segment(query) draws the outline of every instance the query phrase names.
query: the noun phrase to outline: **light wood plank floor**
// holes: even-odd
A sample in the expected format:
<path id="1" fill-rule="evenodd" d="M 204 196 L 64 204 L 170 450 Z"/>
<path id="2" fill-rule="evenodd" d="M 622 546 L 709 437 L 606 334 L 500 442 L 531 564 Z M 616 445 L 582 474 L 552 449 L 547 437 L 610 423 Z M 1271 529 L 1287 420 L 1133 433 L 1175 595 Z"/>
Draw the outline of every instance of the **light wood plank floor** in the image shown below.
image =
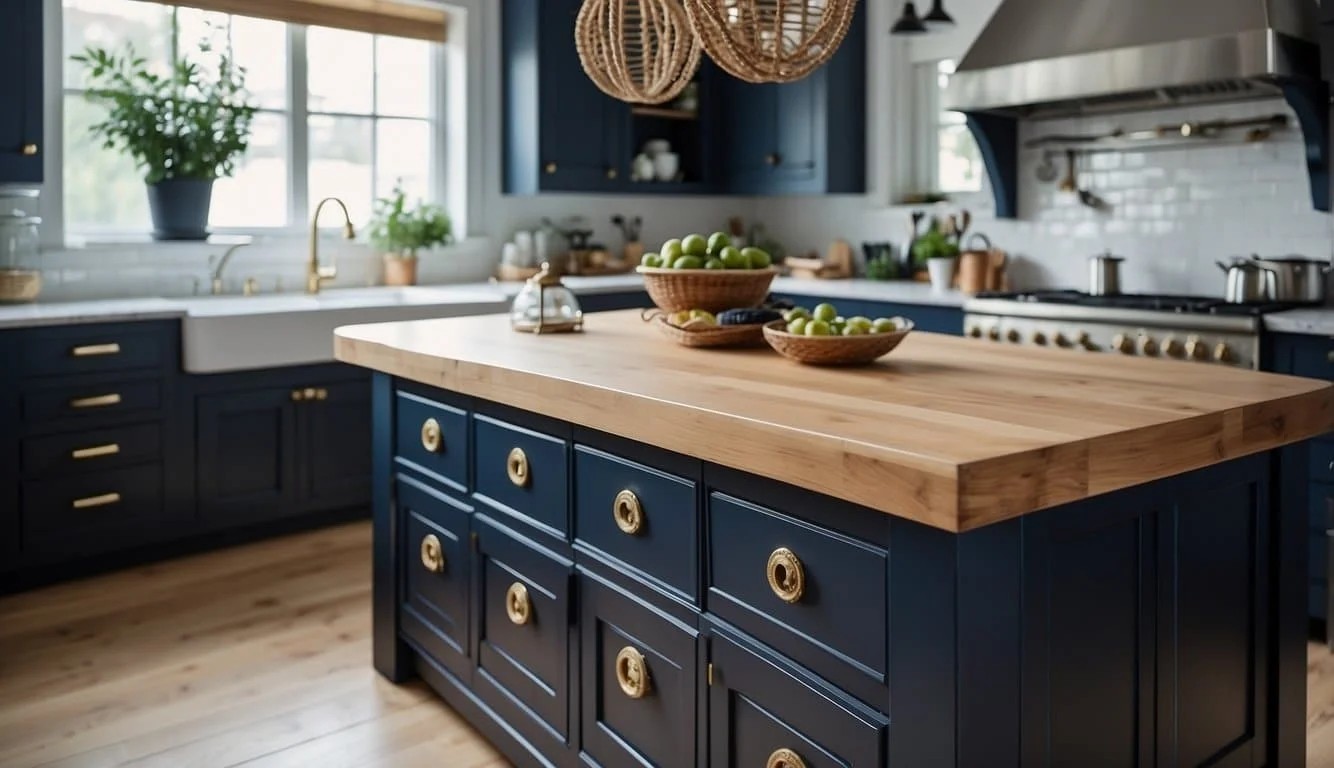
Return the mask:
<path id="1" fill-rule="evenodd" d="M 370 527 L 359 523 L 131 570 L 0 599 L 0 767 L 57 766 L 79 768 L 132 765 L 170 768 L 352 766 L 481 768 L 506 764 L 491 747 L 419 682 L 399 688 L 380 679 L 370 667 Z M 1334 657 L 1314 642 L 1310 647 L 1309 766 L 1334 768 Z"/>

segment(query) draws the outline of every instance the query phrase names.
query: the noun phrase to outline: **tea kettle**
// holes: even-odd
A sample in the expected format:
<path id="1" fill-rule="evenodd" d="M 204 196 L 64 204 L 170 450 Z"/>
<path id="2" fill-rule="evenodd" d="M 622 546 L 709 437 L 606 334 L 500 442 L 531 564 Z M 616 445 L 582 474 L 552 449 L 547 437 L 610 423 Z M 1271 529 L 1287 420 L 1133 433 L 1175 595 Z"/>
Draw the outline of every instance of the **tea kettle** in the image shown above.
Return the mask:
<path id="1" fill-rule="evenodd" d="M 1227 303 L 1241 304 L 1274 301 L 1277 293 L 1277 277 L 1274 271 L 1253 260 L 1237 258 L 1230 264 L 1215 262 L 1226 275 L 1224 298 Z"/>

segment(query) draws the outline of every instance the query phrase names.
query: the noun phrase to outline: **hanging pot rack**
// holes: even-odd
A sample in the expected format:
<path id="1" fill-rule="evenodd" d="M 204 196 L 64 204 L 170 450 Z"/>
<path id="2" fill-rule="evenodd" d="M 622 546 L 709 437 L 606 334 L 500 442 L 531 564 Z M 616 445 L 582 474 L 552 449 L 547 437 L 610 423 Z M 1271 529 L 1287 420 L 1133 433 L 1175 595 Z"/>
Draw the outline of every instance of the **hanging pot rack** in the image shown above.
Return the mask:
<path id="1" fill-rule="evenodd" d="M 1291 120 L 1286 114 L 1277 114 L 1241 119 L 1169 123 L 1146 129 L 1128 130 L 1119 127 L 1105 133 L 1089 134 L 1047 134 L 1023 142 L 1026 148 L 1043 148 L 1049 151 L 1072 150 L 1082 154 L 1176 149 L 1219 145 L 1226 143 L 1259 143 L 1271 139 L 1275 133 L 1286 131 L 1291 127 Z M 1235 132 L 1245 130 L 1239 135 Z"/>

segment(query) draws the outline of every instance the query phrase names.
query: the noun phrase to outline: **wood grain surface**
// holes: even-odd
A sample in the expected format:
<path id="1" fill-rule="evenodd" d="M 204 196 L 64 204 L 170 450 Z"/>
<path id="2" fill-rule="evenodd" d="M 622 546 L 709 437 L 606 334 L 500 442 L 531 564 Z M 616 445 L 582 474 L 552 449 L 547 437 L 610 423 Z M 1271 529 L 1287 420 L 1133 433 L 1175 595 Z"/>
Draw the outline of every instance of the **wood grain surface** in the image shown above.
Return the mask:
<path id="1" fill-rule="evenodd" d="M 1309 438 L 1334 429 L 1334 389 L 1324 382 L 1194 363 L 1010 346 L 927 333 L 914 333 L 891 355 L 865 368 L 813 368 L 784 360 L 769 350 L 705 350 L 681 348 L 662 338 L 633 311 L 591 314 L 583 334 L 536 336 L 512 332 L 501 315 L 345 327 L 336 331 L 335 356 L 345 362 L 546 415 L 796 485 L 950 531 L 961 531 Z"/>

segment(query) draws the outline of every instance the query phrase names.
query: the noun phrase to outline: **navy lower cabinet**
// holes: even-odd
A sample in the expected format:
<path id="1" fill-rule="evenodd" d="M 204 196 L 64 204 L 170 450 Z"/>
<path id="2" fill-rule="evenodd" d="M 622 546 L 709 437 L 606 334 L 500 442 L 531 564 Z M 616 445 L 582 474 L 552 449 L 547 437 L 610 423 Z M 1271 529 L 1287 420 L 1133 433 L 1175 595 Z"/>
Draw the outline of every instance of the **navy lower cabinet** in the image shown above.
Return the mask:
<path id="1" fill-rule="evenodd" d="M 0 183 L 40 184 L 43 180 L 43 0 L 10 0 L 5 7 L 5 23 L 0 26 L 0 70 L 5 73 L 4 83 L 0 83 L 0 102 L 6 106 L 0 113 Z"/>
<path id="2" fill-rule="evenodd" d="M 799 293 L 785 292 L 780 294 L 775 294 L 775 298 L 786 299 L 800 306 L 811 308 L 820 303 L 830 302 L 846 317 L 861 315 L 872 318 L 901 316 L 913 321 L 917 330 L 958 336 L 963 334 L 963 310 L 959 307 L 852 300 L 803 295 Z"/>
<path id="3" fill-rule="evenodd" d="M 516 764 L 557 766 L 838 766 L 1301 765 L 1304 759 L 1306 520 L 1286 508 L 1306 500 L 1304 489 L 1284 482 L 1278 454 L 1260 454 L 957 534 L 546 417 L 375 374 L 375 666 L 396 683 L 417 673 Z M 423 421 L 437 419 L 445 451 L 436 465 L 422 455 Z M 525 470 L 509 460 L 516 447 L 528 458 Z"/>

